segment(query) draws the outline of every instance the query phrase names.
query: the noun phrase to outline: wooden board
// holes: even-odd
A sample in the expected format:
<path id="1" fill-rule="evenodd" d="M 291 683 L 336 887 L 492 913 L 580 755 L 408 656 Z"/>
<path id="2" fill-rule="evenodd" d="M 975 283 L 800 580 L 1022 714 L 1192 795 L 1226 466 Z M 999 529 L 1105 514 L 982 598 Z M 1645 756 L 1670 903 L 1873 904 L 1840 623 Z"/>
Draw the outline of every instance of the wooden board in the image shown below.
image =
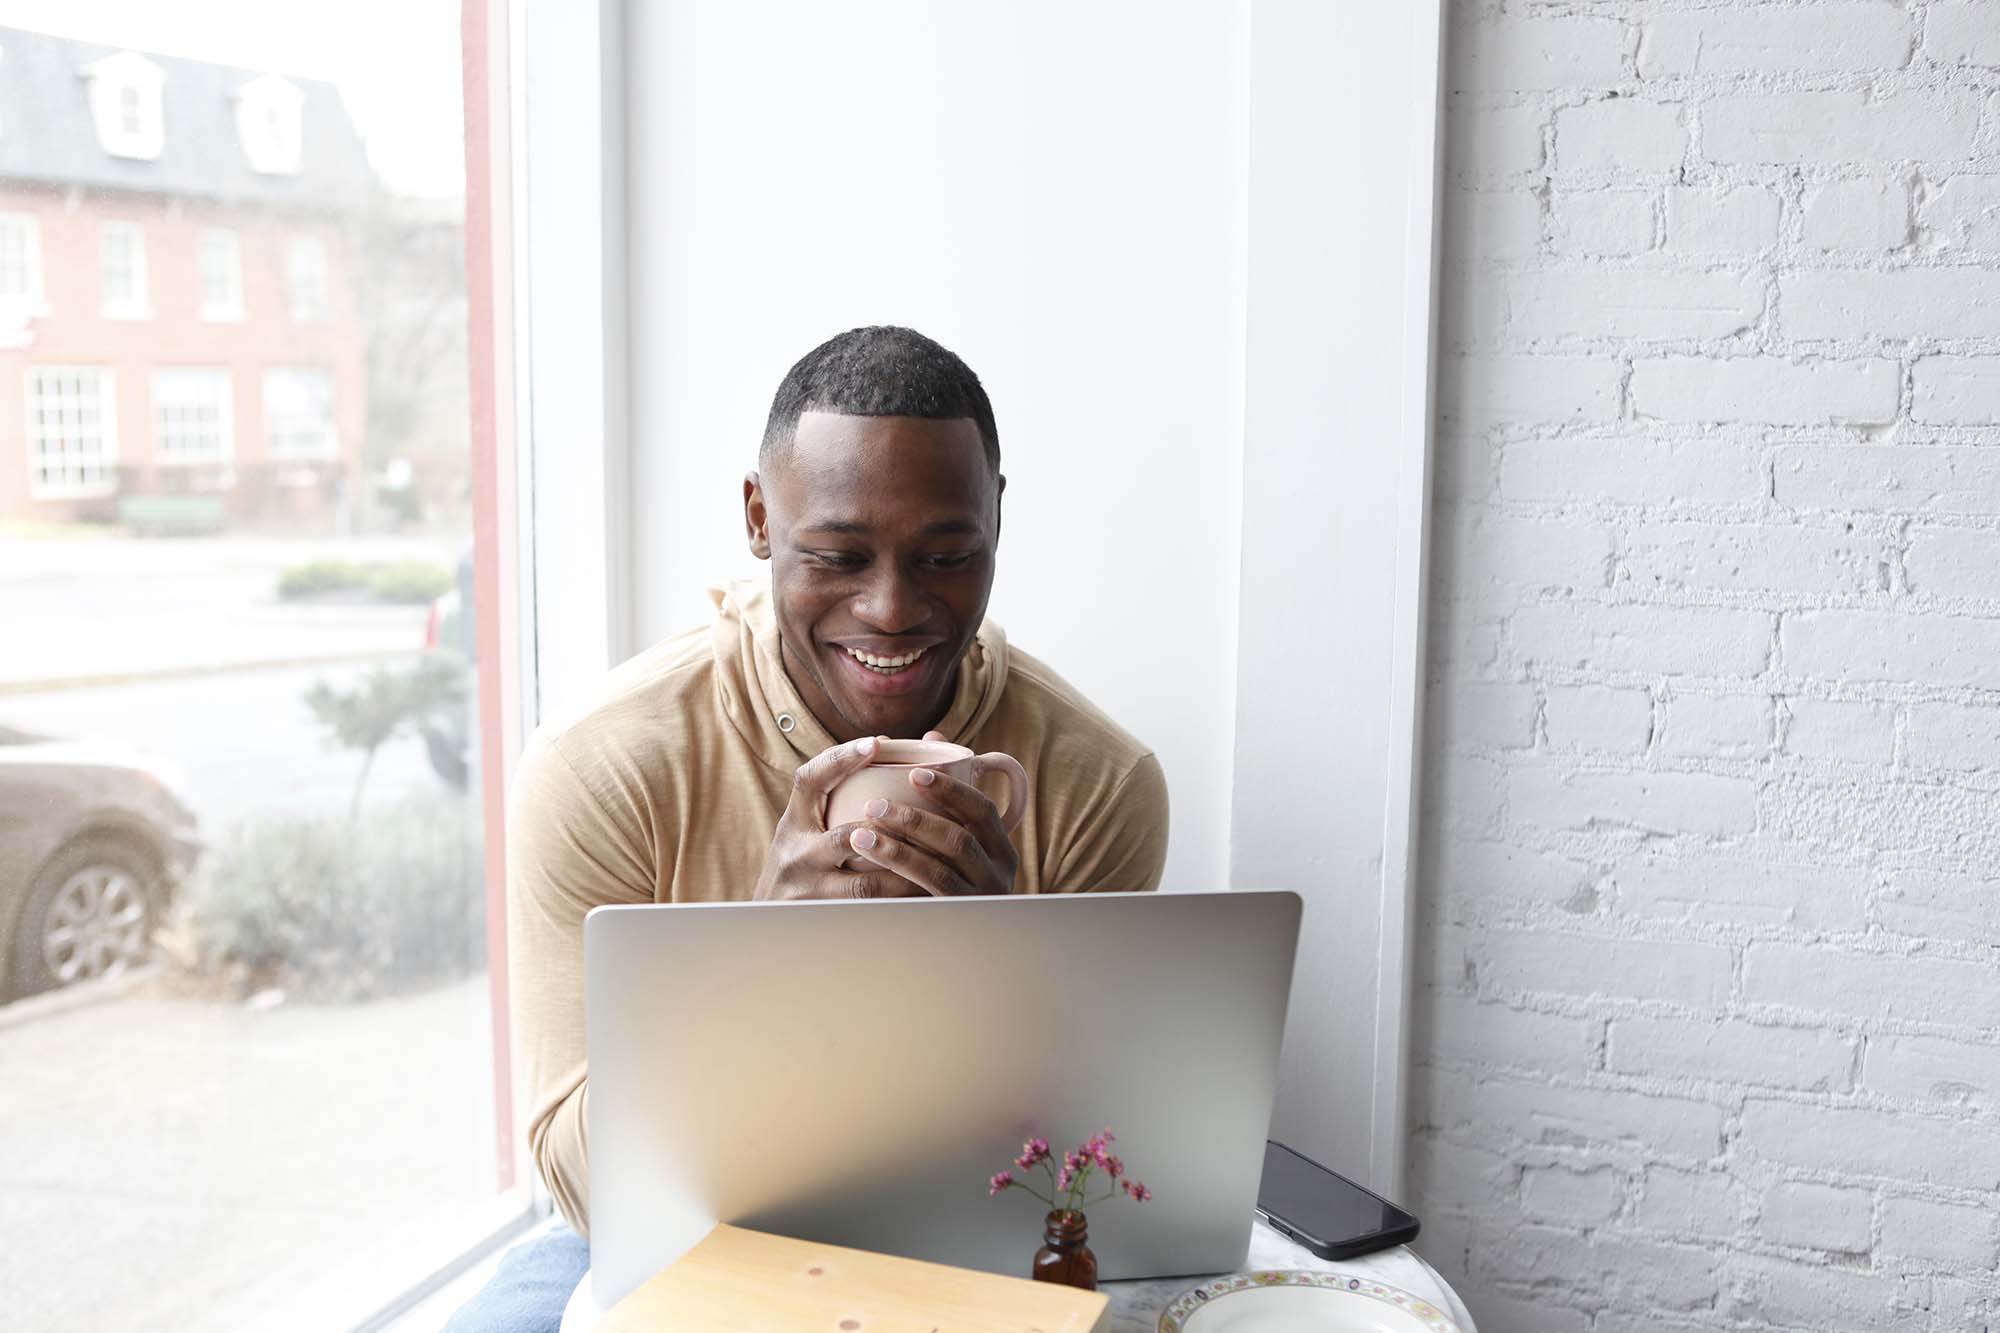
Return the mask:
<path id="1" fill-rule="evenodd" d="M 720 1224 L 701 1243 L 622 1300 L 595 1326 L 594 1333 L 743 1333 L 752 1329 L 839 1333 L 1088 1333 L 1098 1325 L 1109 1299 L 1100 1293 L 781 1237 Z M 1038 1236 L 1023 1230 L 1023 1264 L 1029 1262 Z"/>

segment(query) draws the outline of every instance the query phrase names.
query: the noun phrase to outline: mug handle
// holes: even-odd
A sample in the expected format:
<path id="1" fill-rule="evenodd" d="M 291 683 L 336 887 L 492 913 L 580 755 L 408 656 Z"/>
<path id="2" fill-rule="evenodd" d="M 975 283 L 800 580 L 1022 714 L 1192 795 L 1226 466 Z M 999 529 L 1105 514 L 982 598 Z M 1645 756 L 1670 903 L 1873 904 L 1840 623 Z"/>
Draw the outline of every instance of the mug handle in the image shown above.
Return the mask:
<path id="1" fill-rule="evenodd" d="M 1024 817 L 1030 790 L 1029 778 L 1023 766 L 1013 757 L 1003 752 L 990 752 L 975 756 L 972 761 L 975 778 L 989 771 L 1001 772 L 1007 777 L 1009 788 L 1008 804 L 1001 816 L 1003 831 L 1011 835 Z"/>

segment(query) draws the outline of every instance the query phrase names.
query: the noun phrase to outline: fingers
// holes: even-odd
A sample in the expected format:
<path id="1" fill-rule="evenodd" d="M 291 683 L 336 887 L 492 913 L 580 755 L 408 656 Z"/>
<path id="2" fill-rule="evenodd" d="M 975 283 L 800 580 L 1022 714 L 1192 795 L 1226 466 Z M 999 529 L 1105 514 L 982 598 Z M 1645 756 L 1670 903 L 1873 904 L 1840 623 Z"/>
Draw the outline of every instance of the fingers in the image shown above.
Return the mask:
<path id="1" fill-rule="evenodd" d="M 845 823 L 813 836 L 812 863 L 850 872 L 868 868 L 869 862 L 851 847 L 850 839 L 855 830 L 866 827 L 864 823 Z"/>
<path id="2" fill-rule="evenodd" d="M 821 881 L 815 896 L 822 899 L 881 899 L 929 896 L 926 890 L 894 873 L 880 868 L 861 873 L 835 872 Z"/>
<path id="3" fill-rule="evenodd" d="M 946 735 L 940 731 L 935 730 L 931 730 L 924 733 L 923 740 L 930 742 L 938 742 L 951 743 Z"/>
<path id="4" fill-rule="evenodd" d="M 931 769 L 918 768 L 912 771 L 910 780 L 926 799 L 940 807 L 973 835 L 989 855 L 1000 855 L 1003 848 L 1012 849 L 995 804 L 977 787 Z"/>
<path id="5" fill-rule="evenodd" d="M 889 802 L 878 798 L 867 806 L 867 823 L 855 827 L 867 827 L 921 847 L 948 863 L 965 869 L 986 858 L 987 854 L 977 838 L 956 820 L 913 805 Z"/>
<path id="6" fill-rule="evenodd" d="M 865 828 L 856 831 L 849 843 L 870 860 L 935 896 L 962 896 L 991 891 L 979 888 L 960 870 L 927 850 L 888 834 Z"/>
<path id="7" fill-rule="evenodd" d="M 867 766 L 874 756 L 878 738 L 864 737 L 823 751 L 796 769 L 791 810 L 798 811 L 802 800 L 816 819 L 825 799 L 832 788 L 851 774 Z"/>

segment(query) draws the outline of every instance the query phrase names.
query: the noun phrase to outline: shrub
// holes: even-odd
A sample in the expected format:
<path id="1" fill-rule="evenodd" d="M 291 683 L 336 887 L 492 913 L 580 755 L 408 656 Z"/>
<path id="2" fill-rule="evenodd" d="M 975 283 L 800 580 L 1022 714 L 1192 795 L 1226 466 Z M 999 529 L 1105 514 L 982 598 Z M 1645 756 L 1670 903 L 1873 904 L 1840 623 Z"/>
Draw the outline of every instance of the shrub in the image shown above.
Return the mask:
<path id="1" fill-rule="evenodd" d="M 439 565 L 411 562 L 376 567 L 369 575 L 369 585 L 375 599 L 381 602 L 399 604 L 427 604 L 454 587 L 454 579 L 450 571 Z"/>
<path id="2" fill-rule="evenodd" d="M 423 562 L 365 565 L 338 560 L 318 560 L 288 566 L 280 572 L 276 593 L 281 600 L 304 600 L 336 593 L 361 593 L 373 601 L 395 604 L 426 604 L 454 587 L 452 571 L 441 565 Z"/>
<path id="3" fill-rule="evenodd" d="M 361 1000 L 466 976 L 484 962 L 483 893 L 470 803 L 434 798 L 405 800 L 356 824 L 341 818 L 270 818 L 246 822 L 210 858 L 182 901 L 188 952 L 197 973 L 229 981 L 240 993 L 272 986 L 308 999 Z"/>
<path id="4" fill-rule="evenodd" d="M 276 594 L 283 600 L 296 600 L 360 588 L 368 582 L 368 575 L 362 568 L 348 562 L 335 560 L 321 560 L 288 566 L 280 573 Z"/>

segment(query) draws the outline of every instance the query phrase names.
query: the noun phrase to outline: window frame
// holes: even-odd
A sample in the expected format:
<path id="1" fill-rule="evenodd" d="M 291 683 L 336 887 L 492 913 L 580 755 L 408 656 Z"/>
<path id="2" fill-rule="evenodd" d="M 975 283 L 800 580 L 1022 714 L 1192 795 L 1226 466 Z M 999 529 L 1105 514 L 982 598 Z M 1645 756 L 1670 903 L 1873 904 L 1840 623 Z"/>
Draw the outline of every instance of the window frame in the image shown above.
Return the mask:
<path id="1" fill-rule="evenodd" d="M 23 289 L 17 293 L 0 290 L 0 309 L 12 307 L 17 314 L 29 316 L 45 314 L 47 309 L 43 269 L 39 217 L 33 213 L 11 211 L 0 214 L 0 228 L 19 226 L 22 242 Z"/>
<path id="2" fill-rule="evenodd" d="M 113 53 L 87 66 L 84 72 L 89 81 L 88 95 L 99 147 L 110 156 L 143 161 L 156 161 L 164 145 L 163 68 L 134 50 Z M 130 108 L 136 115 L 136 124 L 127 122 L 128 98 Z"/>
<path id="3" fill-rule="evenodd" d="M 234 462 L 234 374 L 227 366 L 160 366 L 151 371 L 149 388 L 153 433 L 152 461 L 157 466 L 172 468 L 227 467 Z M 216 411 L 216 443 L 211 450 L 198 454 L 170 453 L 167 446 L 168 431 L 165 413 L 169 408 L 187 405 L 168 401 L 178 395 L 162 392 L 164 384 L 197 382 L 203 380 L 219 389 L 214 404 Z"/>
<path id="4" fill-rule="evenodd" d="M 100 281 L 102 289 L 101 317 L 116 320 L 150 320 L 155 313 L 150 300 L 149 274 L 144 224 L 122 220 L 106 220 L 100 228 Z M 131 293 L 123 298 L 114 296 L 111 290 L 111 245 L 113 236 L 124 236 L 129 246 Z"/>
<path id="5" fill-rule="evenodd" d="M 299 363 L 265 367 L 262 380 L 263 441 L 266 459 L 273 463 L 312 463 L 332 461 L 338 458 L 340 445 L 336 408 L 336 383 L 332 367 Z M 323 383 L 324 423 L 323 442 L 307 450 L 289 445 L 279 448 L 279 413 L 273 407 L 274 387 L 283 384 L 301 386 L 311 381 Z M 301 400 L 313 396 L 301 390 L 296 396 Z"/>
<path id="6" fill-rule="evenodd" d="M 321 236 L 296 232 L 287 238 L 286 261 L 287 302 L 290 321 L 296 326 L 315 327 L 331 321 L 331 268 L 327 244 Z M 302 292 L 302 272 L 314 285 L 309 293 Z M 311 264 L 301 266 L 300 257 L 306 254 L 317 256 Z M 302 295 L 310 295 L 312 300 L 302 300 Z"/>
<path id="7" fill-rule="evenodd" d="M 243 283 L 243 249 L 241 235 L 235 229 L 219 227 L 203 227 L 197 241 L 197 293 L 199 318 L 204 322 L 221 323 L 240 323 L 246 319 Z M 226 244 L 228 260 L 222 275 L 228 290 L 220 300 L 210 300 L 210 261 L 212 246 Z"/>
<path id="8" fill-rule="evenodd" d="M 23 397 L 26 432 L 26 459 L 30 496 L 37 500 L 69 500 L 95 498 L 116 493 L 119 456 L 116 371 L 111 366 L 80 363 L 34 363 L 23 368 Z M 100 481 L 52 485 L 40 479 L 41 463 L 46 451 L 45 434 L 34 418 L 46 395 L 38 386 L 42 377 L 85 374 L 96 376 L 101 457 L 96 461 L 102 476 Z"/>

